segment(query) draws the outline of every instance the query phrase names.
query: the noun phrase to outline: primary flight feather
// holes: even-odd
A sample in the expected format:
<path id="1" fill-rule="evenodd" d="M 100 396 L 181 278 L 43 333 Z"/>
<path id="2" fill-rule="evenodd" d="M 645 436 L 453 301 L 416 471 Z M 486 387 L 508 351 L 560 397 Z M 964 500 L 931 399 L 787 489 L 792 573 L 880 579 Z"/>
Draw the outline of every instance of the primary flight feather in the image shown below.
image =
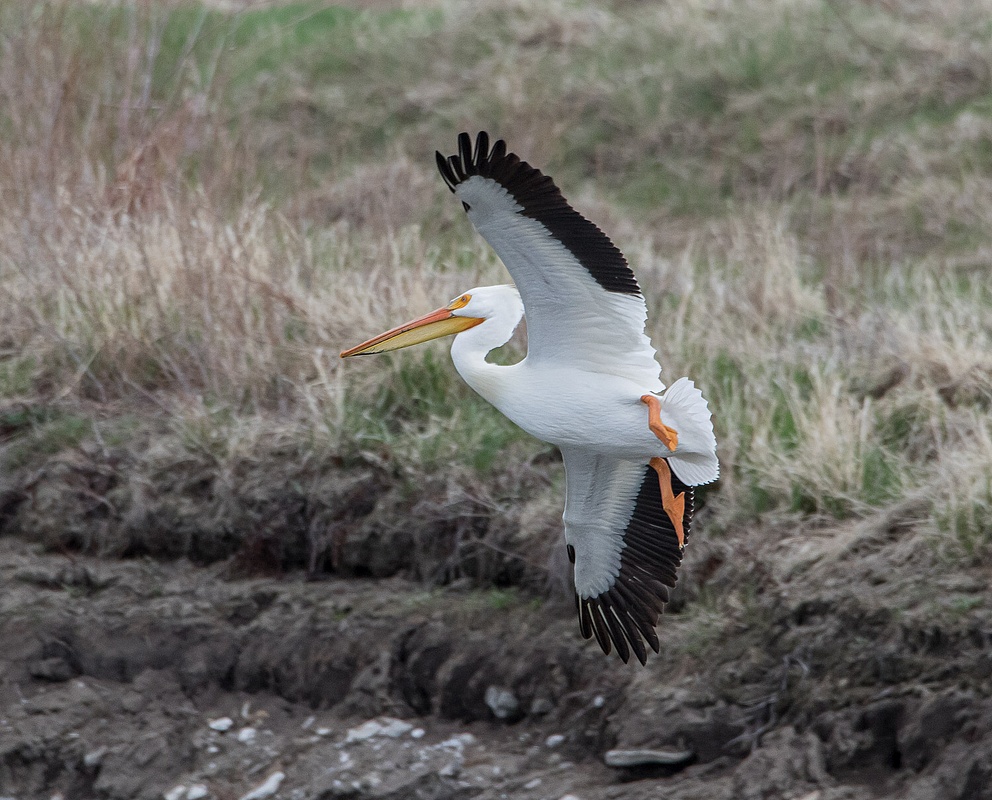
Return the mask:
<path id="1" fill-rule="evenodd" d="M 634 275 L 621 252 L 600 229 L 573 209 L 550 178 L 508 151 L 502 139 L 489 146 L 489 136 L 482 131 L 473 145 L 467 132 L 458 136 L 458 154 L 436 157 L 441 176 L 463 206 L 471 222 L 502 260 L 516 285 L 472 288 L 444 307 L 384 333 L 341 353 L 342 357 L 386 352 L 454 333 L 451 356 L 458 373 L 477 392 L 525 431 L 560 448 L 566 472 L 565 541 L 573 573 L 580 628 L 586 639 L 594 636 L 606 654 L 614 648 L 625 663 L 632 653 L 645 664 L 648 644 L 656 653 L 660 647 L 655 628 L 675 582 L 692 521 L 694 488 L 719 478 L 715 439 L 707 403 L 692 381 L 682 377 L 665 390 L 654 349 L 645 333 L 646 305 Z M 527 356 L 509 367 L 487 363 L 486 354 L 507 342 L 523 316 L 527 321 Z"/>

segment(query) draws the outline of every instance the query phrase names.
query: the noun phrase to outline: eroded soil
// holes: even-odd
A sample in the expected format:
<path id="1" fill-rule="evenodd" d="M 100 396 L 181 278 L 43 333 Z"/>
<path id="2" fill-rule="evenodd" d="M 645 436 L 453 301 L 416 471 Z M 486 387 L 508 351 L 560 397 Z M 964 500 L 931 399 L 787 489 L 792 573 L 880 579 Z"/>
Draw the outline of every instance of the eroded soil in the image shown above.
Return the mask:
<path id="1" fill-rule="evenodd" d="M 791 595 L 782 580 L 736 620 L 707 619 L 698 596 L 663 621 L 663 653 L 644 667 L 620 664 L 577 636 L 568 602 L 485 592 L 464 583 L 431 589 L 406 579 L 308 578 L 304 570 L 264 577 L 237 577 L 231 559 L 200 567 L 186 560 L 120 559 L 45 552 L 36 544 L 0 536 L 0 796 L 20 798 L 421 798 L 756 798 L 830 799 L 992 798 L 992 702 L 987 698 L 992 666 L 988 620 L 973 614 L 944 629 L 920 629 L 910 615 L 886 613 L 871 593 L 843 598 L 844 587 L 821 587 L 817 600 Z M 604 765 L 605 752 L 645 748 L 669 754 L 675 764 L 621 769 Z M 701 545 L 687 567 L 690 585 L 720 548 Z"/>

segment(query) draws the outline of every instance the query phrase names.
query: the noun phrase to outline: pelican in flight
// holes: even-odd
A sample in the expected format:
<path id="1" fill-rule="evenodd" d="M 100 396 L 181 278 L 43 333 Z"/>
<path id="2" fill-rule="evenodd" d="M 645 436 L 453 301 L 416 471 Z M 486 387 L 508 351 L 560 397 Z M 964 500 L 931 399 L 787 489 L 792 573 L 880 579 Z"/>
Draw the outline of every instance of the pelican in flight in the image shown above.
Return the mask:
<path id="1" fill-rule="evenodd" d="M 502 139 L 490 147 L 488 134 L 481 132 L 473 145 L 467 132 L 458 137 L 458 153 L 447 158 L 437 153 L 438 170 L 474 225 L 504 263 L 515 284 L 472 288 L 437 310 L 392 329 L 341 353 L 345 357 L 391 351 L 455 333 L 450 352 L 455 368 L 471 388 L 528 433 L 561 449 L 566 475 L 565 542 L 573 573 L 580 630 L 585 639 L 594 636 L 606 655 L 614 648 L 625 663 L 632 652 L 644 665 L 647 645 L 660 652 L 655 626 L 676 582 L 693 514 L 694 487 L 715 481 L 720 473 L 708 403 L 689 378 L 681 378 L 665 389 L 654 349 L 645 333 L 646 304 L 634 275 L 621 252 L 600 229 L 571 208 L 551 178 L 508 151 Z M 487 353 L 506 343 L 525 314 L 527 323 L 527 356 L 508 367 L 486 362 Z"/>

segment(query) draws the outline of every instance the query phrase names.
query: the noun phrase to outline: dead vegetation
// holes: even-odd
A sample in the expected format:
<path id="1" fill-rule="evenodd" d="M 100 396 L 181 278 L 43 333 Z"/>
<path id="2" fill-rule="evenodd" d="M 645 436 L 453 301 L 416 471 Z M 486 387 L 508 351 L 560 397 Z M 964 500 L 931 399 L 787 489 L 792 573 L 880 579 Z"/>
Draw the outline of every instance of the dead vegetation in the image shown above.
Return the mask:
<path id="1" fill-rule="evenodd" d="M 57 546 L 120 555 L 139 552 L 217 558 L 248 548 L 244 562 L 340 569 L 348 535 L 380 535 L 412 510 L 423 527 L 449 531 L 445 546 L 414 541 L 396 568 L 435 583 L 463 577 L 536 586 L 548 571 L 547 550 L 521 534 L 524 528 L 554 537 L 561 469 L 548 449 L 516 431 L 459 383 L 440 346 L 370 363 L 341 365 L 338 349 L 478 284 L 504 280 L 498 261 L 471 231 L 432 170 L 432 150 L 450 148 L 459 129 L 486 128 L 552 174 L 576 204 L 609 230 L 629 255 L 647 296 L 667 379 L 689 373 L 703 386 L 716 413 L 724 479 L 704 497 L 706 536 L 740 537 L 743 531 L 843 531 L 878 524 L 907 503 L 920 510 L 899 537 L 918 539 L 934 569 L 970 568 L 989 554 L 992 498 L 992 318 L 989 314 L 992 74 L 983 32 L 987 4 L 874 5 L 806 0 L 668 5 L 498 2 L 358 9 L 270 4 L 235 11 L 191 4 L 81 4 L 51 1 L 0 6 L 0 461 L 0 516 L 6 528 Z M 366 475 L 386 501 L 364 503 L 348 492 L 356 475 Z M 833 539 L 804 542 L 829 560 Z M 353 506 L 376 508 L 369 523 Z"/>

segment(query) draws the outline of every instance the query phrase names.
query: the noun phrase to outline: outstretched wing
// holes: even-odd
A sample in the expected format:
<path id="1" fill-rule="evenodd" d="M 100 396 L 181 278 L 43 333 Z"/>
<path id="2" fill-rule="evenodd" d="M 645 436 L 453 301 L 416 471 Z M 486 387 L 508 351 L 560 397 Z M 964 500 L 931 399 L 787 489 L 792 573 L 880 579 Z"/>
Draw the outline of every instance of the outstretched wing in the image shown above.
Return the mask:
<path id="1" fill-rule="evenodd" d="M 532 363 L 580 364 L 588 371 L 620 375 L 638 381 L 645 390 L 660 390 L 659 368 L 654 349 L 643 331 L 647 315 L 645 302 L 636 280 L 621 252 L 597 226 L 583 217 L 569 205 L 552 179 L 508 151 L 502 139 L 489 148 L 488 134 L 480 132 L 473 149 L 468 133 L 459 134 L 459 153 L 446 158 L 437 152 L 438 167 L 446 183 L 462 202 L 473 224 L 501 258 L 520 292 L 525 308 L 528 336 L 528 357 Z"/>
<path id="2" fill-rule="evenodd" d="M 565 535 L 569 557 L 574 566 L 574 580 L 581 633 L 586 639 L 594 635 L 607 655 L 614 645 L 621 659 L 627 663 L 631 650 L 643 665 L 646 661 L 645 641 L 657 653 L 660 645 L 654 629 L 676 580 L 693 513 L 694 491 L 666 468 L 662 470 L 675 498 L 684 493 L 681 542 L 674 523 L 664 508 L 659 473 L 651 464 L 624 461 L 580 450 L 563 449 L 566 476 Z"/>

